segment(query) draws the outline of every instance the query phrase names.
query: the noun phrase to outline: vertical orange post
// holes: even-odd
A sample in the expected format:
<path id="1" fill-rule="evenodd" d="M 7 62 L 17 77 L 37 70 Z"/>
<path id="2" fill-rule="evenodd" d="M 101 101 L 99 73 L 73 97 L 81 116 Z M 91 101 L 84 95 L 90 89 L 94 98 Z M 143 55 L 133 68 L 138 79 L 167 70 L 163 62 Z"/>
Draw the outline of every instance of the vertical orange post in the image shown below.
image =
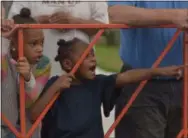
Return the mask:
<path id="1" fill-rule="evenodd" d="M 184 133 L 183 137 L 184 136 L 183 138 L 187 138 L 188 136 L 187 137 L 188 133 L 187 131 L 188 129 L 188 68 L 185 67 L 184 70 L 184 81 L 183 88 L 184 86 L 183 102 L 183 107 L 184 105 L 183 112 L 183 127 Z M 186 31 L 184 34 L 184 65 L 188 65 L 188 34 Z"/>
<path id="2" fill-rule="evenodd" d="M 176 138 L 182 138 L 184 134 L 184 130 L 182 129 L 179 133 Z"/>
<path id="3" fill-rule="evenodd" d="M 20 99 L 20 118 L 21 124 L 20 122 L 21 126 L 21 134 L 23 138 L 25 138 L 26 132 L 26 123 L 25 119 L 26 121 L 25 117 L 26 119 L 25 104 L 25 94 L 24 85 L 24 81 L 23 77 L 19 76 L 20 77 L 19 81 L 20 79 L 20 95 L 19 93 Z M 23 47 L 24 47 L 23 44 L 24 46 L 23 40 L 24 42 L 23 35 L 23 29 L 19 29 L 18 32 L 18 50 L 19 58 L 24 56 Z"/>

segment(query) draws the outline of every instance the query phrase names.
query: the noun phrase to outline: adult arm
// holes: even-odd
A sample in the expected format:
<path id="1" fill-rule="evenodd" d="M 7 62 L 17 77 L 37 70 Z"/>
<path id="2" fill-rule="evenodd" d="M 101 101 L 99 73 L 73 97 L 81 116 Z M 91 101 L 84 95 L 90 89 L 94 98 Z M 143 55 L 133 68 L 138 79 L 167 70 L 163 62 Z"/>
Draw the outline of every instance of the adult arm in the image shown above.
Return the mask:
<path id="1" fill-rule="evenodd" d="M 101 2 L 89 2 L 91 9 L 90 8 L 91 12 L 91 19 L 89 20 L 85 20 L 80 18 L 76 18 L 71 21 L 72 24 L 108 24 L 109 22 L 108 11 L 108 7 L 107 2 L 103 1 Z M 80 29 L 89 35 L 90 36 L 92 36 L 96 34 L 99 29 Z"/>
<path id="2" fill-rule="evenodd" d="M 109 2 L 109 16 L 111 23 L 115 23 L 126 24 L 133 26 L 155 25 L 168 24 L 178 24 L 176 25 L 188 24 L 188 20 L 186 23 L 186 21 L 188 18 L 188 9 L 152 9 L 142 8 L 136 7 L 136 2 L 116 2 L 118 3 L 113 2 Z"/>
<path id="3" fill-rule="evenodd" d="M 67 24 L 65 23 L 72 24 L 98 24 L 107 23 L 109 22 L 108 17 L 108 12 L 107 3 L 103 1 L 104 2 L 89 2 L 88 6 L 90 7 L 91 15 L 90 19 L 85 19 L 77 17 L 72 16 L 71 13 L 58 12 L 53 14 L 51 18 L 50 24 L 51 23 L 58 23 Z M 79 29 L 81 30 L 90 36 L 92 36 L 96 34 L 98 30 L 99 29 Z"/>

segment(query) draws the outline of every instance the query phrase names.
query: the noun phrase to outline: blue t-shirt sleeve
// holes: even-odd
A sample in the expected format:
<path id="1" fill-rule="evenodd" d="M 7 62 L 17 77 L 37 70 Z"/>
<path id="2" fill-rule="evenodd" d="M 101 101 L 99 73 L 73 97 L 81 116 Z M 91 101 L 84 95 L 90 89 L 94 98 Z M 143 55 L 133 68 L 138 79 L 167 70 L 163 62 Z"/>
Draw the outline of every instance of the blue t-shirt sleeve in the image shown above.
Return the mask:
<path id="1" fill-rule="evenodd" d="M 136 6 L 136 1 L 120 1 L 108 0 L 108 6 L 121 5 L 135 6 Z"/>
<path id="2" fill-rule="evenodd" d="M 114 106 L 116 103 L 116 101 L 120 94 L 120 90 L 118 89 L 116 89 L 116 79 L 117 75 L 113 75 L 107 76 L 102 75 L 98 77 L 100 77 L 100 84 L 101 92 L 101 96 L 103 107 L 104 114 L 107 118 L 109 116 L 111 111 L 114 107 Z"/>

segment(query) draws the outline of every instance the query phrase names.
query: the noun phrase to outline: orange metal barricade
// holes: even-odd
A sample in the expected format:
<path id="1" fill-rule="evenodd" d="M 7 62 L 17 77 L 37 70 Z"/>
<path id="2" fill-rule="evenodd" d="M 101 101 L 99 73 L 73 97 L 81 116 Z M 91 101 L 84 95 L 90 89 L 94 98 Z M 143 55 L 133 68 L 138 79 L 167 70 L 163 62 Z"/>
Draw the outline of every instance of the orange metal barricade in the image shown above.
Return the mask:
<path id="1" fill-rule="evenodd" d="M 123 28 L 127 29 L 132 27 L 128 27 L 130 26 L 119 24 L 70 24 L 21 24 L 23 25 L 19 25 L 18 38 L 19 42 L 19 57 L 23 57 L 23 29 L 31 28 L 36 29 L 49 29 L 76 28 L 97 28 L 101 29 L 96 35 L 95 37 L 83 54 L 79 60 L 70 73 L 71 74 L 73 75 L 79 67 L 82 62 L 88 54 L 89 52 L 100 37 L 104 31 L 104 29 L 119 28 Z M 16 136 L 18 138 L 30 138 L 35 129 L 39 124 L 47 112 L 53 104 L 59 95 L 59 93 L 56 94 L 38 118 L 31 128 L 28 133 L 26 132 L 25 111 L 25 100 L 24 85 L 24 81 L 22 77 L 20 77 L 20 112 L 21 128 L 21 132 L 18 132 L 15 128 L 1 112 L 1 117 L 2 119 Z M 188 68 L 184 68 L 184 82 L 183 89 L 184 87 L 183 96 L 183 128 L 178 135 L 177 138 L 187 138 L 188 134 Z M 126 113 L 140 92 L 144 87 L 147 82 L 148 81 L 143 81 L 136 90 L 128 102 L 129 103 L 125 106 L 120 114 L 105 135 L 105 138 L 109 138 L 110 135 Z M 181 30 L 177 30 L 173 37 L 170 41 L 167 46 L 152 67 L 153 68 L 157 67 L 171 48 L 177 38 L 181 32 Z M 188 33 L 184 33 L 184 65 L 188 65 Z M 147 27 L 162 28 L 175 28 L 175 26 L 173 25 L 162 25 L 160 26 L 149 26 Z M 143 26 L 140 28 L 144 28 Z M 145 28 L 147 28 L 146 25 Z"/>

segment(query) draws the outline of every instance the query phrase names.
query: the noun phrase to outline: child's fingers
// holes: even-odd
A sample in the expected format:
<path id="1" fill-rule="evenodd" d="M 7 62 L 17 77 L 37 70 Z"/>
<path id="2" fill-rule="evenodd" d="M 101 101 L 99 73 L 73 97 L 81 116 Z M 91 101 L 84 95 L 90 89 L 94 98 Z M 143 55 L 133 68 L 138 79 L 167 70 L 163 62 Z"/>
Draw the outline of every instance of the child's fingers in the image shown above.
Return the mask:
<path id="1" fill-rule="evenodd" d="M 18 67 L 27 67 L 29 65 L 27 63 L 23 62 L 19 62 L 15 65 Z"/>
<path id="2" fill-rule="evenodd" d="M 9 25 L 12 29 L 13 28 L 15 24 L 14 25 L 14 20 L 9 20 Z"/>
<path id="3" fill-rule="evenodd" d="M 26 59 L 20 59 L 18 60 L 16 65 L 20 67 L 27 67 L 28 66 L 29 68 L 29 64 Z"/>
<path id="4" fill-rule="evenodd" d="M 65 79 L 66 81 L 70 83 L 71 81 L 72 83 L 73 78 L 72 80 L 72 76 L 67 74 L 66 78 Z"/>
<path id="5" fill-rule="evenodd" d="M 72 78 L 68 78 L 68 81 L 71 82 L 72 82 L 73 79 Z"/>
<path id="6" fill-rule="evenodd" d="M 16 25 L 11 25 L 13 26 L 10 32 L 11 34 L 15 33 L 15 32 L 18 28 L 20 26 Z"/>
<path id="7" fill-rule="evenodd" d="M 177 80 L 181 79 L 183 75 L 183 71 L 181 69 L 179 70 L 178 71 L 176 76 Z"/>
<path id="8" fill-rule="evenodd" d="M 19 73 L 23 74 L 28 72 L 28 69 L 17 67 L 16 69 L 18 73 Z"/>
<path id="9" fill-rule="evenodd" d="M 7 30 L 3 32 L 2 31 L 2 36 L 9 39 L 9 38 L 13 36 L 19 26 L 17 24 L 14 28 Z"/>
<path id="10" fill-rule="evenodd" d="M 20 57 L 18 60 L 18 62 L 27 62 L 27 61 L 26 57 Z"/>
<path id="11" fill-rule="evenodd" d="M 68 77 L 72 79 L 74 78 L 74 76 L 70 74 L 67 74 Z"/>
<path id="12" fill-rule="evenodd" d="M 16 68 L 19 70 L 30 70 L 29 66 L 21 66 L 17 65 Z"/>

